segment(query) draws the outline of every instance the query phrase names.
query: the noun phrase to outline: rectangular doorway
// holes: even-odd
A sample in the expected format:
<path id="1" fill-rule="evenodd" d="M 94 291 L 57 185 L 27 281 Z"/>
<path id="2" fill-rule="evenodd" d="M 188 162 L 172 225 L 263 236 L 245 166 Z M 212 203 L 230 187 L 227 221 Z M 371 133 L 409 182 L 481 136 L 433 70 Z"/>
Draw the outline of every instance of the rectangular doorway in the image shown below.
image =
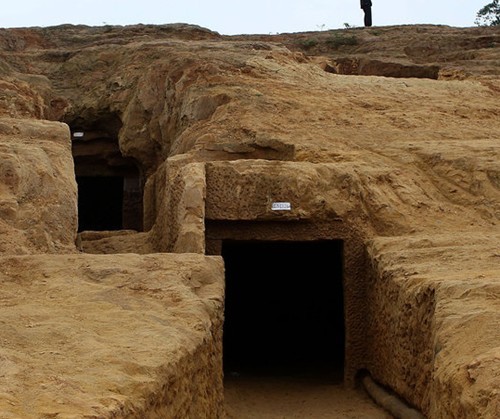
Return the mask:
<path id="1" fill-rule="evenodd" d="M 225 374 L 249 374 L 274 376 L 293 375 L 328 376 L 338 381 L 343 380 L 345 341 L 343 275 L 343 240 L 291 241 L 223 240 L 221 253 L 224 260 L 226 272 L 225 316 L 223 342 L 223 361 Z"/>
<path id="2" fill-rule="evenodd" d="M 124 181 L 123 176 L 77 176 L 76 179 L 78 186 L 78 231 L 93 230 L 97 231 L 112 230 L 118 230 L 122 229 L 123 197 Z"/>

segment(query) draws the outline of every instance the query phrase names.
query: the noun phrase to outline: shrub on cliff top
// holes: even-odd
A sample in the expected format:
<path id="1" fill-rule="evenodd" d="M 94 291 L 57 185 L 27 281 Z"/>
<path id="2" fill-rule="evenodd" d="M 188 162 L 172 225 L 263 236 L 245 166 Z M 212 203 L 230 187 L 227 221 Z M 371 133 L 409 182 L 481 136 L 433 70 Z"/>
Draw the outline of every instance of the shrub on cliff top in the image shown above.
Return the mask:
<path id="1" fill-rule="evenodd" d="M 500 25 L 500 7 L 499 0 L 493 0 L 492 2 L 486 5 L 477 12 L 475 23 L 479 26 L 496 26 Z"/>

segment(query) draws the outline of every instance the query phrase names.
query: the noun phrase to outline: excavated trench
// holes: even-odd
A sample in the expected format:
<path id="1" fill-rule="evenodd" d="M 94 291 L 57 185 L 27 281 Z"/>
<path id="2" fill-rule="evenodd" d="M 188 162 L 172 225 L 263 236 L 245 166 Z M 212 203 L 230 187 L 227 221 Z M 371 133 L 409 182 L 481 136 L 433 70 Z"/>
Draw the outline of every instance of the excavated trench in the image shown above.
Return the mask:
<path id="1" fill-rule="evenodd" d="M 363 286 L 364 270 L 363 247 L 343 224 L 319 226 L 303 222 L 218 222 L 206 220 L 207 254 L 222 255 L 226 270 L 226 288 L 223 362 L 225 375 L 248 374 L 279 375 L 306 375 L 335 382 L 346 380 L 351 386 L 363 355 L 355 349 L 345 352 L 345 348 L 361 348 L 359 341 L 363 339 Z M 103 232 L 129 230 L 142 231 L 143 205 L 141 173 L 134 161 L 121 155 L 117 139 L 121 124 L 108 115 L 107 119 L 77 120 L 71 125 L 73 158 L 78 189 L 78 202 L 79 232 Z M 352 341 L 345 341 L 347 331 Z"/>
<path id="2" fill-rule="evenodd" d="M 207 219 L 207 253 L 223 256 L 226 272 L 226 288 L 223 362 L 225 375 L 249 374 L 269 376 L 304 375 L 334 382 L 343 382 L 345 376 L 352 385 L 356 370 L 357 360 L 362 354 L 346 353 L 346 326 L 352 336 L 359 340 L 360 326 L 349 320 L 346 325 L 346 314 L 363 311 L 358 307 L 359 291 L 363 288 L 356 284 L 360 280 L 359 266 L 364 266 L 359 245 L 342 225 L 332 234 L 330 225 L 319 227 L 305 223 L 227 222 L 213 222 Z M 135 230 L 142 231 L 143 183 L 140 171 L 133 160 L 122 155 L 117 140 L 121 123 L 109 114 L 106 118 L 71 121 L 72 148 L 78 191 L 79 232 Z"/>
<path id="3" fill-rule="evenodd" d="M 342 394 L 353 403 L 346 410 L 362 405 L 374 417 L 387 417 L 356 385 L 356 374 L 363 366 L 366 313 L 365 305 L 367 265 L 363 245 L 354 232 L 341 222 L 314 224 L 302 221 L 289 222 L 225 221 L 206 220 L 206 255 L 222 255 L 224 260 L 226 287 L 223 338 L 223 368 L 229 408 L 247 409 L 239 405 L 242 399 L 263 402 L 258 389 L 268 386 L 275 388 L 278 395 L 270 408 L 278 412 L 281 403 L 294 404 L 289 395 L 295 391 L 308 393 L 306 405 L 317 397 L 314 388 L 321 389 L 324 398 L 323 405 L 328 412 L 336 408 L 331 404 Z M 124 230 L 142 231 L 142 181 L 140 171 L 133 160 L 121 156 L 116 136 L 95 127 L 73 128 L 73 152 L 78 189 L 79 231 L 114 231 L 119 234 Z M 290 385 L 295 386 L 290 394 Z"/>
<path id="4" fill-rule="evenodd" d="M 206 234 L 207 254 L 219 254 L 224 258 L 226 287 L 223 350 L 223 361 L 226 407 L 229 418 L 292 418 L 313 417 L 317 418 L 348 417 L 354 413 L 358 417 L 387 418 L 392 417 L 371 399 L 357 380 L 356 375 L 363 363 L 366 315 L 365 294 L 365 271 L 367 267 L 363 246 L 354 233 L 341 222 L 324 225 L 299 221 L 291 222 L 220 221 L 206 220 Z"/>
<path id="5" fill-rule="evenodd" d="M 405 64 L 394 62 L 387 62 L 379 60 L 353 57 L 343 57 L 332 59 L 330 63 L 324 66 L 324 70 L 330 73 L 346 75 L 352 75 L 375 76 L 399 78 L 423 78 L 437 80 L 440 75 L 441 68 L 436 65 Z"/>
<path id="6" fill-rule="evenodd" d="M 223 339 L 223 368 L 228 418 L 256 418 L 270 411 L 271 418 L 288 409 L 293 409 L 297 399 L 303 399 L 299 416 L 291 412 L 289 418 L 312 414 L 316 417 L 329 417 L 330 413 L 356 411 L 374 418 L 388 418 L 387 413 L 375 404 L 354 382 L 359 362 L 363 355 L 359 352 L 364 308 L 362 304 L 363 287 L 359 286 L 363 276 L 364 262 L 362 248 L 340 224 L 332 234 L 331 227 L 317 226 L 304 223 L 234 222 L 217 222 L 206 220 L 207 254 L 221 255 L 224 259 L 226 287 Z M 98 140 L 91 140 L 93 132 L 85 131 L 88 143 L 80 146 L 73 140 L 74 157 L 79 197 L 79 231 L 115 230 L 118 235 L 127 227 L 141 232 L 139 202 L 142 207 L 142 190 L 135 192 L 134 199 L 127 198 L 127 179 L 139 179 L 138 170 L 131 162 L 118 155 L 114 146 L 114 161 L 121 164 L 109 164 L 110 158 L 102 159 L 103 144 L 113 143 L 110 139 L 98 135 Z M 246 403 L 256 404 L 249 408 Z"/>

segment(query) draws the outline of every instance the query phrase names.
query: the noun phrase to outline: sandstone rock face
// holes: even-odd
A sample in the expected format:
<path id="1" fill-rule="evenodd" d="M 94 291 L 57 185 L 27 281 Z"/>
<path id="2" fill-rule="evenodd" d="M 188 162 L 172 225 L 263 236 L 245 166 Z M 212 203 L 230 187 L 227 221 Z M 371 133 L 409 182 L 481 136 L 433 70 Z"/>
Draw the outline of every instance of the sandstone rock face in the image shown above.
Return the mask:
<path id="1" fill-rule="evenodd" d="M 0 118 L 0 232 L 0 251 L 4 254 L 49 253 L 67 253 L 75 250 L 75 244 L 77 224 L 77 192 L 67 124 L 40 120 Z"/>
<path id="2" fill-rule="evenodd" d="M 53 417 L 122 417 L 133 418 L 156 417 L 223 417 L 221 362 L 220 334 L 222 321 L 223 287 L 223 266 L 220 258 L 200 255 L 128 255 L 67 255 L 1 256 L 2 346 L 0 354 L 2 370 L 0 409 L 2 417 L 30 418 Z"/>
<path id="3" fill-rule="evenodd" d="M 4 324 L 13 344 L 2 343 L 5 354 L 2 403 L 12 416 L 87 415 L 99 417 L 223 417 L 221 353 L 224 297 L 221 249 L 225 240 L 309 241 L 342 240 L 344 244 L 345 352 L 344 378 L 352 386 L 359 372 L 366 371 L 428 417 L 499 417 L 499 316 L 500 170 L 499 147 L 500 117 L 499 28 L 452 28 L 440 26 L 383 27 L 309 33 L 228 37 L 190 25 L 110 27 L 67 26 L 62 27 L 0 30 L 0 214 L 3 300 L 10 313 Z M 110 178 L 120 178 L 124 196 L 142 197 L 142 231 L 80 231 L 76 176 L 96 177 L 95 192 Z M 30 324 L 44 327 L 36 339 L 52 342 L 29 364 L 40 379 L 30 382 L 21 366 L 32 350 L 30 337 L 20 332 Z M 95 213 L 104 212 L 108 190 L 99 193 Z M 83 356 L 92 374 L 82 373 L 73 357 Z M 65 401 L 53 396 L 61 386 L 72 390 Z M 153 331 L 134 347 L 138 329 Z M 98 324 L 94 318 L 116 316 L 118 322 Z M 36 305 L 27 307 L 21 295 L 27 292 Z M 287 211 L 274 211 L 274 202 L 290 205 Z M 45 395 L 36 392 L 36 382 L 48 386 Z M 56 302 L 51 301 L 48 286 L 56 287 Z M 73 307 L 74 295 L 83 295 L 80 305 Z M 45 368 L 49 354 L 54 371 Z M 75 315 L 80 323 L 62 320 Z M 79 184 L 78 197 L 87 196 Z"/>

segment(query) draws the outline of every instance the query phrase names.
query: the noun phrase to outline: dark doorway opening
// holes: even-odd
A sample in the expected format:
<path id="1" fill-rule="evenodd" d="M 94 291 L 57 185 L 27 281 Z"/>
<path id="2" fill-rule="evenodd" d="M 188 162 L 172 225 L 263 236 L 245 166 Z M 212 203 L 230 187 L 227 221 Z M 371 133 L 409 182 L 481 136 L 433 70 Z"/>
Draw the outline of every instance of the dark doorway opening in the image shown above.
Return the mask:
<path id="1" fill-rule="evenodd" d="M 226 274 L 225 319 L 223 341 L 223 360 L 225 374 L 245 374 L 275 376 L 291 375 L 326 376 L 339 381 L 343 380 L 345 336 L 343 288 L 343 240 L 299 241 L 253 241 L 223 240 L 222 245 L 222 254 L 225 264 Z"/>
<path id="2" fill-rule="evenodd" d="M 78 186 L 78 231 L 130 230 L 143 231 L 143 180 L 140 169 L 133 158 L 122 156 L 117 137 L 118 123 L 116 119 L 112 119 L 93 123 L 91 127 L 77 126 L 72 128 L 72 151 L 74 162 L 76 179 Z"/>
<path id="3" fill-rule="evenodd" d="M 124 178 L 117 176 L 77 176 L 76 179 L 78 186 L 78 203 L 79 231 L 93 230 L 97 231 L 122 229 L 123 195 Z"/>

